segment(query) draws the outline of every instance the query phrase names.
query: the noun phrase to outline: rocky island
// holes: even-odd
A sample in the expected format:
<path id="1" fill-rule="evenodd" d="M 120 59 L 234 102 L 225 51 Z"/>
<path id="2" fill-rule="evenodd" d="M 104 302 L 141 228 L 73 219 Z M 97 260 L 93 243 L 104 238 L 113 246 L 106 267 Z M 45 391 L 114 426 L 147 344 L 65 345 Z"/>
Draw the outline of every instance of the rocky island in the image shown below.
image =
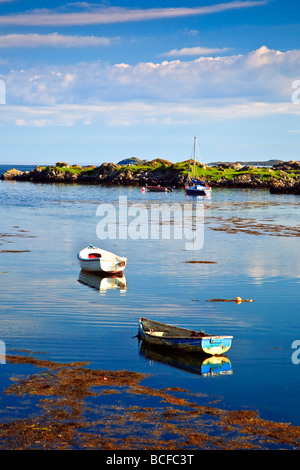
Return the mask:
<path id="1" fill-rule="evenodd" d="M 99 166 L 93 165 L 84 166 L 76 165 L 70 165 L 64 162 L 58 162 L 53 166 L 36 166 L 33 170 L 22 172 L 13 168 L 0 176 L 4 180 L 27 181 L 41 183 L 55 183 L 98 184 L 103 185 L 140 186 L 153 185 L 170 186 L 176 188 L 183 188 L 191 182 L 190 170 L 194 161 L 190 160 L 174 163 L 158 158 L 151 161 L 140 160 L 136 159 L 116 163 L 104 163 Z M 196 176 L 206 181 L 214 188 L 267 188 L 273 193 L 285 193 L 300 194 L 300 161 L 279 161 L 269 166 L 259 166 L 243 165 L 239 163 L 218 163 L 213 166 L 204 165 L 198 162 L 196 164 Z"/>

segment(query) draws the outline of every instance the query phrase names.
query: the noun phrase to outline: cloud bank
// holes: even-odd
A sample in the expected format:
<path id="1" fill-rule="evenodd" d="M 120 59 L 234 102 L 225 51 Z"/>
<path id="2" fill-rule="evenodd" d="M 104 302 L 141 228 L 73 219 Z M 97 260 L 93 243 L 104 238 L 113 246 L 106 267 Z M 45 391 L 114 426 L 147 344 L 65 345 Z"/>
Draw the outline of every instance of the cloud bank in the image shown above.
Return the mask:
<path id="1" fill-rule="evenodd" d="M 292 114 L 299 113 L 299 108 L 292 103 L 292 82 L 300 76 L 300 50 L 283 52 L 262 47 L 245 55 L 240 54 L 215 57 L 200 57 L 191 61 L 172 60 L 155 63 L 150 62 L 131 65 L 124 63 L 109 65 L 98 62 L 77 64 L 65 66 L 47 66 L 17 71 L 12 70 L 4 79 L 7 91 L 7 105 L 11 107 L 10 118 L 7 107 L 5 115 L 1 119 L 11 119 L 17 109 L 28 117 L 19 118 L 18 125 L 24 125 L 29 122 L 47 125 L 52 121 L 69 125 L 79 119 L 88 124 L 100 118 L 109 125 L 129 125 L 139 122 L 155 123 L 160 122 L 164 124 L 192 122 L 203 119 L 222 119 L 236 117 L 254 117 L 273 113 Z"/>

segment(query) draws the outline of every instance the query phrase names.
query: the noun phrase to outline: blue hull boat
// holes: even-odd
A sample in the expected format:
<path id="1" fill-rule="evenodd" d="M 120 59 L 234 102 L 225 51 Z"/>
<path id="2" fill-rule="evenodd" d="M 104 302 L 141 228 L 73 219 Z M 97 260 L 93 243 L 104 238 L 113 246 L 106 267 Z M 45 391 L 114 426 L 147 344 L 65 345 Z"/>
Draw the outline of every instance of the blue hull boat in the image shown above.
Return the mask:
<path id="1" fill-rule="evenodd" d="M 197 181 L 195 177 L 196 153 L 196 137 L 194 137 L 194 157 L 193 178 L 193 185 L 191 186 L 186 186 L 186 195 L 211 197 L 212 192 L 211 188 L 206 182 L 202 181 Z"/>
<path id="2" fill-rule="evenodd" d="M 186 189 L 186 195 L 199 196 L 211 196 L 212 191 L 210 188 L 210 187 L 204 185 L 204 183 L 200 182 L 198 185 L 196 181 L 194 181 L 194 186 L 188 187 Z"/>
<path id="3" fill-rule="evenodd" d="M 206 334 L 206 333 L 168 325 L 141 317 L 139 320 L 139 334 L 141 338 L 145 343 L 162 347 L 174 348 L 180 350 L 192 352 L 199 352 L 211 355 L 219 355 L 223 354 L 229 350 L 231 346 L 233 337 L 231 336 L 223 336 Z"/>

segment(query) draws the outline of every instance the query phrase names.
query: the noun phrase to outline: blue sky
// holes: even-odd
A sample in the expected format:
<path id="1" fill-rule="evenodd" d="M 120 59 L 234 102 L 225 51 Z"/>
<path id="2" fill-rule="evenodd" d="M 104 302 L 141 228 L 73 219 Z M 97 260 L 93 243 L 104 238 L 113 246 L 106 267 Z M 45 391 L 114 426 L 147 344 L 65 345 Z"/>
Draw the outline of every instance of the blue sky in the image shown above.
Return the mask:
<path id="1" fill-rule="evenodd" d="M 153 159 L 159 157 L 175 162 L 191 158 L 194 134 L 198 140 L 201 162 L 265 160 L 274 159 L 299 160 L 300 126 L 300 7 L 298 1 L 266 0 L 246 0 L 220 1 L 216 0 L 130 1 L 86 1 L 81 2 L 0 0 L 0 77 L 2 88 L 2 101 L 0 96 L 0 163 L 52 164 L 58 161 L 83 164 L 119 161 L 129 157 Z"/>

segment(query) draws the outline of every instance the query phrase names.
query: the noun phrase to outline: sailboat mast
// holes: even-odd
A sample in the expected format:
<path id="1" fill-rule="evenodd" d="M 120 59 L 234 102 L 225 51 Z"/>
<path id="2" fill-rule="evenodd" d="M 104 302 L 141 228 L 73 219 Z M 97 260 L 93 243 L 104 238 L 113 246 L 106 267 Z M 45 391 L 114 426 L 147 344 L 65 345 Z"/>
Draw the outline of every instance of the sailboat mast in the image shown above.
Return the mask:
<path id="1" fill-rule="evenodd" d="M 196 152 L 196 136 L 194 136 L 194 180 L 195 178 L 195 168 Z"/>

